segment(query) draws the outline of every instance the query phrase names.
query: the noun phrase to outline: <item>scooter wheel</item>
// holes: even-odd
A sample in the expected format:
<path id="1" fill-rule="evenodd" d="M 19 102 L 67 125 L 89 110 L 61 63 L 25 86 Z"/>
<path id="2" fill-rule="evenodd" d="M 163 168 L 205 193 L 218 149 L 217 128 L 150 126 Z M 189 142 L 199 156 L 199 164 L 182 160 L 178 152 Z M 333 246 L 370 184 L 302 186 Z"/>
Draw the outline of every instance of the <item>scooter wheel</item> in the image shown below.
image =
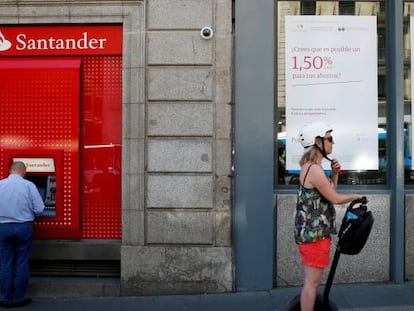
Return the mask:
<path id="1" fill-rule="evenodd" d="M 314 307 L 314 311 L 338 311 L 338 309 L 335 303 L 331 301 L 330 300 L 328 305 L 324 305 L 323 297 L 322 295 L 318 295 L 316 299 Z M 300 295 L 297 295 L 290 301 L 289 302 L 285 309 L 285 311 L 301 311 L 300 300 Z"/>
<path id="2" fill-rule="evenodd" d="M 285 311 L 301 311 L 300 302 L 300 295 L 298 295 L 293 298 L 293 299 L 289 301 L 285 309 Z"/>

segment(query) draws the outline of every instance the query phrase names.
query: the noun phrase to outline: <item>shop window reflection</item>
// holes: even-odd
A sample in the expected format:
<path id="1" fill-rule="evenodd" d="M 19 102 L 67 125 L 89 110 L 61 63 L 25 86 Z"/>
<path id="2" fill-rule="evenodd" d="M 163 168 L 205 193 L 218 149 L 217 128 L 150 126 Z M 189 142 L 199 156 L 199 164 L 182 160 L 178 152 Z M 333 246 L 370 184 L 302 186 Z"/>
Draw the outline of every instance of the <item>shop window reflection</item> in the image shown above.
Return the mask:
<path id="1" fill-rule="evenodd" d="M 411 51 L 410 28 L 410 17 L 414 15 L 414 2 L 410 1 L 404 1 L 404 28 L 403 26 L 404 33 L 403 37 L 404 43 L 404 129 L 405 133 L 404 138 L 404 168 L 405 166 L 404 175 L 405 183 L 409 185 L 409 184 L 414 185 L 414 172 L 411 168 L 411 160 L 412 141 L 411 134 L 412 136 L 411 112 L 411 64 L 410 55 Z"/>

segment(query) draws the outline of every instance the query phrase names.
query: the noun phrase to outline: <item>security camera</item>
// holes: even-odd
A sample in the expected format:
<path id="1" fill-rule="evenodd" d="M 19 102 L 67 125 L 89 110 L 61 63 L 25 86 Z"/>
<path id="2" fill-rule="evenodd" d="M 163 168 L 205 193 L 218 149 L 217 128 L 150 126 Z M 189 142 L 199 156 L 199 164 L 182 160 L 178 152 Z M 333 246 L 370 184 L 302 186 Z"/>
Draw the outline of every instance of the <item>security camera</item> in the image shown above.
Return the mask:
<path id="1" fill-rule="evenodd" d="M 200 32 L 201 37 L 206 40 L 212 38 L 214 34 L 213 29 L 210 27 L 203 27 Z"/>

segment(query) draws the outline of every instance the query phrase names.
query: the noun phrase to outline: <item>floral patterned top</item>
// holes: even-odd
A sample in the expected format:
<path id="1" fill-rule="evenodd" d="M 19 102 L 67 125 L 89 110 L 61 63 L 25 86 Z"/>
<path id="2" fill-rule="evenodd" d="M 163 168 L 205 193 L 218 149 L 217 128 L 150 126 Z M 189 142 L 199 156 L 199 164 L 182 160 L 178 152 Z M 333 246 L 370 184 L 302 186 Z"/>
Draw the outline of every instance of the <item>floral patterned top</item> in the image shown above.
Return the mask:
<path id="1" fill-rule="evenodd" d="M 336 213 L 334 206 L 321 195 L 320 192 L 313 188 L 309 189 L 300 184 L 298 192 L 295 217 L 295 242 L 298 244 L 313 242 L 324 239 L 336 233 L 335 221 Z M 311 164 L 308 169 L 312 166 L 314 164 Z M 307 172 L 305 178 L 306 180 Z"/>

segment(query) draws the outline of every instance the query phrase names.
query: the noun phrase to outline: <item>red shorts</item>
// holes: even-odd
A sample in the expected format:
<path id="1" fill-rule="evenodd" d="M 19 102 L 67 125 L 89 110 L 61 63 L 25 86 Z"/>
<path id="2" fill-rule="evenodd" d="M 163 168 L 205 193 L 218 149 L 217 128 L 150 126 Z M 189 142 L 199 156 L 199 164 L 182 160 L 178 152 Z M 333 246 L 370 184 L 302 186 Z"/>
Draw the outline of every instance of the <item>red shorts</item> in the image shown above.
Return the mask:
<path id="1" fill-rule="evenodd" d="M 305 266 L 321 268 L 325 268 L 329 266 L 331 240 L 331 239 L 330 237 L 325 239 L 314 242 L 299 244 L 298 247 L 300 255 Z"/>

